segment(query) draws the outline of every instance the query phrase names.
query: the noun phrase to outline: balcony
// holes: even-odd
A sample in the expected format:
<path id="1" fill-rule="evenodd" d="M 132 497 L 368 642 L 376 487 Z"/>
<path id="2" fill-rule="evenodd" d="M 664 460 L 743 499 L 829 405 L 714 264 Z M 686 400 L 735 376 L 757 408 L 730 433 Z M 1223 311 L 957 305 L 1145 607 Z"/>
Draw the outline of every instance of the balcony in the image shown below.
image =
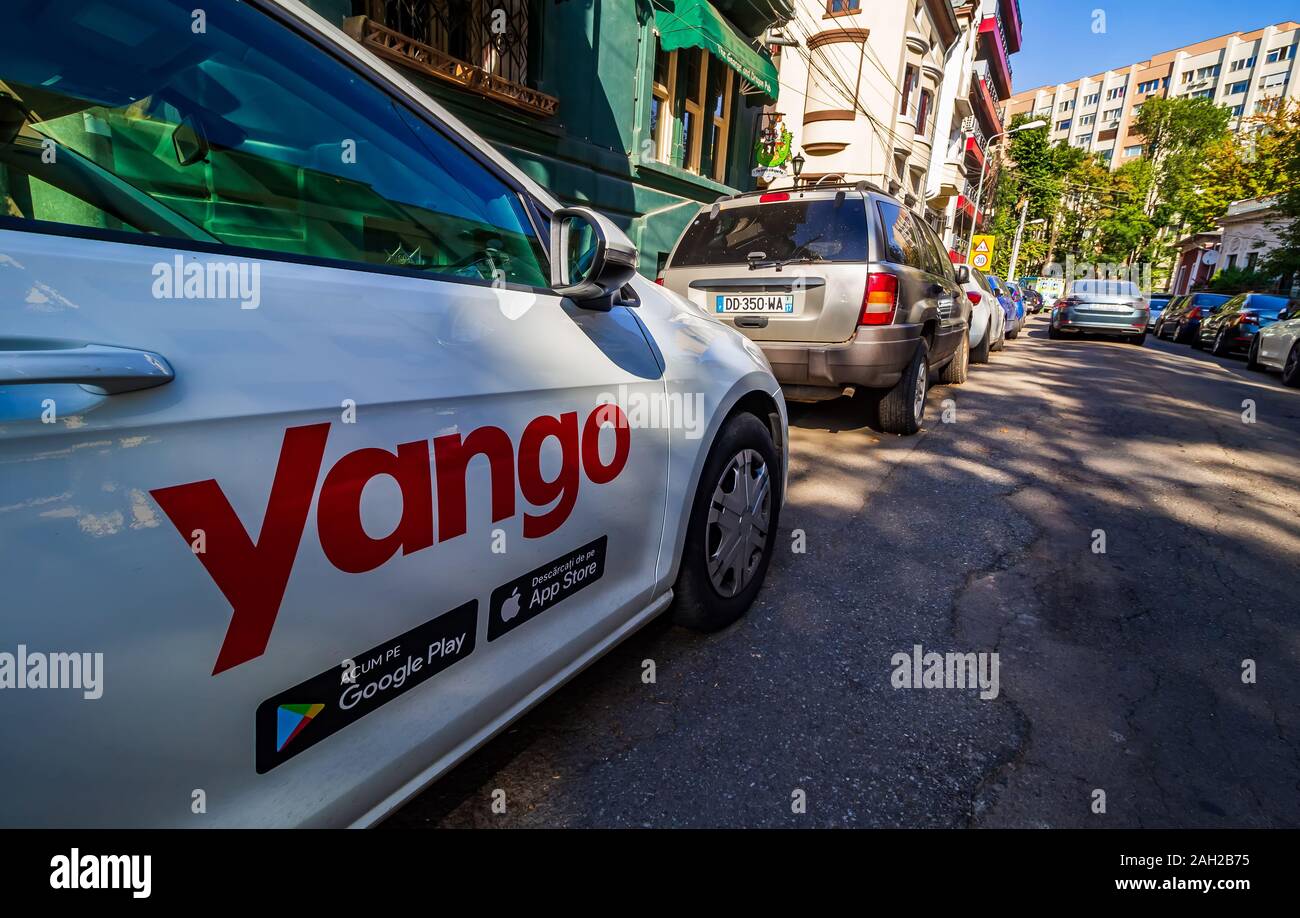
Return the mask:
<path id="1" fill-rule="evenodd" d="M 978 58 L 988 62 L 993 84 L 996 88 L 999 96 L 1009 97 L 1011 93 L 1012 73 L 1009 61 L 1006 37 L 1000 19 L 995 16 L 986 16 L 980 21 L 979 34 Z"/>
<path id="2" fill-rule="evenodd" d="M 991 81 L 987 64 L 977 61 L 976 68 L 977 79 L 972 81 L 971 93 L 974 99 L 975 112 L 986 132 L 996 132 L 1001 129 L 1001 120 L 998 108 L 999 97 Z"/>
<path id="3" fill-rule="evenodd" d="M 1005 29 L 1007 46 L 1010 53 L 1015 53 L 1021 50 L 1022 28 L 1022 20 L 1019 5 L 1019 0 L 1000 0 L 1000 17 Z"/>
<path id="4" fill-rule="evenodd" d="M 344 21 L 344 29 L 349 36 L 380 57 L 400 66 L 534 116 L 548 117 L 556 114 L 559 99 L 523 84 L 527 68 L 527 47 L 526 6 L 520 6 L 519 27 L 509 34 L 518 38 L 510 43 L 494 42 L 486 36 L 478 36 L 480 64 L 470 63 L 407 33 L 411 32 L 432 38 L 446 35 L 445 25 L 437 15 L 443 10 L 442 4 L 431 4 L 428 9 L 432 14 L 431 19 L 402 23 L 404 31 L 399 30 L 367 16 L 353 16 Z"/>

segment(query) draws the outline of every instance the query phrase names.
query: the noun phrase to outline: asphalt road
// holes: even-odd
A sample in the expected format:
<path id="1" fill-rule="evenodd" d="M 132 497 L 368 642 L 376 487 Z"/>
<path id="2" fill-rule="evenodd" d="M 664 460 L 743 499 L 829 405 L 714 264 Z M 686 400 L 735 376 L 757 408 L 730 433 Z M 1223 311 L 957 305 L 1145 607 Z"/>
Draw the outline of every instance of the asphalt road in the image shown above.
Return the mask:
<path id="1" fill-rule="evenodd" d="M 1232 361 L 1164 342 L 1048 341 L 1042 320 L 959 387 L 936 387 L 923 433 L 906 439 L 874 432 L 853 400 L 791 408 L 791 483 L 776 557 L 756 606 L 735 627 L 704 637 L 658 621 L 615 650 L 389 819 L 388 826 L 1003 826 L 1058 827 L 1300 826 L 1300 392 Z M 918 644 L 926 651 L 998 653 L 999 693 L 990 700 L 969 689 L 894 689 L 891 658 Z M 656 683 L 640 680 L 645 659 L 656 662 Z M 506 813 L 491 811 L 496 789 L 505 791 Z M 806 813 L 791 812 L 796 789 L 806 796 Z M 953 422 L 940 420 L 944 399 L 953 399 Z M 1254 423 L 1243 421 L 1243 400 L 1254 400 Z M 1254 660 L 1255 682 L 1243 682 L 1245 660 Z M 1095 553 L 1097 529 L 1105 532 L 1105 553 Z M 799 529 L 807 550 L 793 551 Z"/>

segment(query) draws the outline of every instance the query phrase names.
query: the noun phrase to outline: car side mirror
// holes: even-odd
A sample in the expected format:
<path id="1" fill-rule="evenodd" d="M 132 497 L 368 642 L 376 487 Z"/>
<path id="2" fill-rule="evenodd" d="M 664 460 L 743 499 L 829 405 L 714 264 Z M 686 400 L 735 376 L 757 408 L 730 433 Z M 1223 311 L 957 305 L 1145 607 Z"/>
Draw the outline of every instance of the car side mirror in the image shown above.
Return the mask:
<path id="1" fill-rule="evenodd" d="M 971 281 L 971 276 L 969 266 L 965 264 L 956 265 L 956 278 L 958 283 L 964 285 Z"/>
<path id="2" fill-rule="evenodd" d="M 206 159 L 210 151 L 208 140 L 201 124 L 192 115 L 186 115 L 173 131 L 171 137 L 177 161 L 182 166 L 189 166 Z"/>
<path id="3" fill-rule="evenodd" d="M 550 286 L 559 295 L 570 299 L 581 308 L 607 311 L 623 299 L 619 293 L 635 274 L 638 257 L 637 248 L 613 222 L 590 208 L 573 207 L 557 210 L 552 214 L 550 241 Z"/>

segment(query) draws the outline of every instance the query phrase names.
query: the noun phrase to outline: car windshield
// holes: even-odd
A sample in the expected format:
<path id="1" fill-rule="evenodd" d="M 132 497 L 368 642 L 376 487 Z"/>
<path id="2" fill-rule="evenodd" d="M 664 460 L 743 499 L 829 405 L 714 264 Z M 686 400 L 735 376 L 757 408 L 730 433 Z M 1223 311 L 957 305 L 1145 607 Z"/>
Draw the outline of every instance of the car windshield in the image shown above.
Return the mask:
<path id="1" fill-rule="evenodd" d="M 846 197 L 839 199 L 800 200 L 750 204 L 721 210 L 715 218 L 707 211 L 701 212 L 686 230 L 671 261 L 671 267 L 748 263 L 751 255 L 764 262 L 806 259 L 815 262 L 864 262 L 868 261 L 865 209 L 863 199 Z"/>
<path id="2" fill-rule="evenodd" d="M 1260 318 L 1269 319 L 1277 319 L 1281 311 L 1287 307 L 1290 300 L 1281 296 L 1257 295 L 1249 297 L 1244 307 L 1247 311 L 1256 313 Z"/>
<path id="3" fill-rule="evenodd" d="M 1134 282 L 1109 279 L 1091 279 L 1076 281 L 1072 286 L 1072 293 L 1077 296 L 1119 296 L 1139 298 L 1142 292 Z"/>

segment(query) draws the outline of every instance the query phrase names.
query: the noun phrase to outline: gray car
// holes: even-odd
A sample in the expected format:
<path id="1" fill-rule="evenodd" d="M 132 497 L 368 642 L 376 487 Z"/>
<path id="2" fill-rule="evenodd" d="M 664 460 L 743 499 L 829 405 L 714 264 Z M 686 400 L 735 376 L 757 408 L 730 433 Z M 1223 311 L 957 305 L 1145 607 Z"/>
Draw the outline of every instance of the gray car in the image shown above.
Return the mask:
<path id="1" fill-rule="evenodd" d="M 933 231 L 902 204 L 866 182 L 732 196 L 702 208 L 674 247 L 661 280 L 664 285 L 750 337 L 765 353 L 789 400 L 831 399 L 857 388 L 880 391 L 880 424 L 888 432 L 911 434 L 920 429 L 929 382 L 961 383 L 968 373 L 971 304 L 960 285 L 969 278 L 966 266 L 955 267 Z"/>
<path id="2" fill-rule="evenodd" d="M 1149 318 L 1149 304 L 1138 286 L 1130 281 L 1107 279 L 1084 279 L 1071 282 L 1064 297 L 1052 309 L 1049 328 L 1049 338 L 1056 339 L 1093 333 L 1116 335 L 1131 343 L 1141 346 L 1145 343 L 1145 333 Z"/>

